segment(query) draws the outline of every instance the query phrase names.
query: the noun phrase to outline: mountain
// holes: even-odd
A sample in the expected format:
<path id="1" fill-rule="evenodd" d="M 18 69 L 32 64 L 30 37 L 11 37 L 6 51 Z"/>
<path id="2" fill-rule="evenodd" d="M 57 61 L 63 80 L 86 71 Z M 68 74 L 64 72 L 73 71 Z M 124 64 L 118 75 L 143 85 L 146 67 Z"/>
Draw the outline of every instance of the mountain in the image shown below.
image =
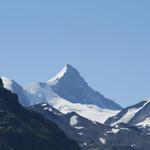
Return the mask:
<path id="1" fill-rule="evenodd" d="M 4 88 L 3 89 L 3 84 L 1 78 L 0 80 L 0 150 L 52 150 L 50 149 L 57 150 L 78 150 L 80 149 L 76 142 L 73 141 L 68 138 L 64 133 L 64 132 L 59 129 L 58 126 L 50 121 L 46 120 L 39 114 L 31 110 L 30 111 L 24 108 L 18 103 L 18 99 L 17 95 L 12 93 Z"/>
<path id="2" fill-rule="evenodd" d="M 104 123 L 107 118 L 112 116 L 119 112 L 118 110 L 120 110 L 122 106 L 120 106 L 111 100 L 110 100 L 106 98 L 98 92 L 95 91 L 91 88 L 90 88 L 78 71 L 70 65 L 67 64 L 55 77 L 51 79 L 46 82 L 39 82 L 30 84 L 23 87 L 25 92 L 26 98 L 28 99 L 29 103 L 30 106 L 45 102 L 49 104 L 63 113 L 66 113 L 74 111 L 80 115 L 87 118 L 97 122 Z"/>
<path id="3" fill-rule="evenodd" d="M 124 109 L 116 115 L 112 117 L 109 118 L 105 123 L 109 125 L 114 125 L 122 123 L 127 124 L 131 126 L 136 126 L 140 128 L 144 131 L 146 130 L 147 134 L 150 134 L 150 99 L 142 101 L 141 102 L 135 105 L 128 107 Z"/>
<path id="4" fill-rule="evenodd" d="M 74 103 L 91 104 L 96 105 L 102 108 L 117 110 L 121 109 L 121 106 L 120 106 L 113 101 L 109 99 L 104 97 L 103 95 L 89 87 L 87 83 L 77 70 L 70 65 L 68 64 L 66 64 L 64 68 L 53 78 L 48 81 L 48 84 L 51 86 L 55 93 L 61 97 Z"/>
<path id="5" fill-rule="evenodd" d="M 67 136 L 73 140 L 76 140 L 81 147 L 82 149 L 89 150 L 136 150 L 134 149 L 141 150 L 149 150 L 150 142 L 149 144 L 150 136 L 146 136 L 142 134 L 142 132 L 135 127 L 135 128 L 131 127 L 118 125 L 113 127 L 89 120 L 81 116 L 74 112 L 64 114 L 60 112 L 48 104 L 46 103 L 42 103 L 44 104 L 40 104 L 32 106 L 29 108 L 31 109 L 38 112 L 44 116 L 45 118 L 54 122 L 60 127 L 60 129 L 64 131 Z"/>
<path id="6" fill-rule="evenodd" d="M 6 77 L 2 77 L 3 83 L 4 83 L 4 87 L 12 91 L 12 92 L 17 94 L 19 98 L 19 102 L 23 105 L 27 106 L 37 104 L 45 101 L 45 97 L 49 97 L 53 98 L 56 95 L 72 103 L 77 103 L 84 104 L 95 105 L 101 108 L 109 109 L 114 110 L 120 110 L 123 108 L 122 107 L 113 101 L 103 96 L 103 95 L 96 91 L 91 88 L 77 70 L 67 63 L 62 70 L 53 78 L 44 83 L 42 82 L 33 83 L 23 87 L 13 80 L 10 80 L 10 79 Z M 43 93 L 42 94 L 42 95 L 39 94 Z M 39 90 L 41 89 L 42 91 Z"/>
<path id="7" fill-rule="evenodd" d="M 68 113 L 73 111 L 84 117 L 94 121 L 96 121 L 100 123 L 104 123 L 108 118 L 117 114 L 120 110 L 114 110 L 117 109 L 121 109 L 121 107 L 113 101 L 106 98 L 104 96 L 90 88 L 83 78 L 80 76 L 79 72 L 70 65 L 67 64 L 55 77 L 50 80 L 46 82 L 41 82 L 33 83 L 23 87 L 16 82 L 5 77 L 2 77 L 3 83 L 4 83 L 4 87 L 12 91 L 12 92 L 17 94 L 19 98 L 19 102 L 24 106 L 29 106 L 34 105 L 45 102 L 49 104 L 63 113 Z"/>
<path id="8" fill-rule="evenodd" d="M 9 79 L 6 77 L 2 76 L 1 78 L 3 82 L 5 88 L 18 95 L 19 99 L 19 101 L 21 104 L 27 106 L 25 105 L 29 105 L 29 101 L 26 97 L 25 92 L 23 88 L 23 87 L 13 80 Z"/>
<path id="9" fill-rule="evenodd" d="M 101 108 L 95 105 L 78 103 L 73 103 L 68 100 L 64 99 L 54 92 L 52 85 L 54 85 L 54 82 L 50 84 L 49 82 L 42 83 L 42 82 L 33 83 L 23 87 L 16 82 L 5 77 L 2 77 L 4 85 L 4 87 L 10 90 L 14 93 L 16 93 L 19 97 L 19 102 L 24 106 L 28 106 L 35 105 L 41 103 L 48 102 L 49 104 L 63 113 L 68 113 L 74 111 L 82 116 L 97 122 L 103 123 L 107 120 L 106 119 L 112 116 L 117 114 L 120 111 L 116 110 L 113 110 Z"/>

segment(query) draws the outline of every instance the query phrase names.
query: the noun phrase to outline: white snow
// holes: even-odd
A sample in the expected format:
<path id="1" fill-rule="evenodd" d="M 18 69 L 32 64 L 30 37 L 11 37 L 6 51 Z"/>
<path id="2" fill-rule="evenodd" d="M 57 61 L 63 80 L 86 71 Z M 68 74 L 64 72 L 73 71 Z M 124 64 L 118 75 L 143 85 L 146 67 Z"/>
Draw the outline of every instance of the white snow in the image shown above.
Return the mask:
<path id="1" fill-rule="evenodd" d="M 77 130 L 82 129 L 84 128 L 84 127 L 75 126 L 74 128 L 79 129 Z"/>
<path id="2" fill-rule="evenodd" d="M 75 115 L 71 117 L 70 120 L 70 125 L 73 126 L 77 124 L 78 123 L 77 118 L 78 116 Z"/>
<path id="3" fill-rule="evenodd" d="M 96 125 L 97 125 L 97 122 L 95 121 L 91 121 Z"/>
<path id="4" fill-rule="evenodd" d="M 52 108 L 49 108 L 49 111 L 52 111 Z"/>
<path id="5" fill-rule="evenodd" d="M 42 107 L 47 106 L 47 104 L 45 103 L 41 105 Z"/>
<path id="6" fill-rule="evenodd" d="M 45 107 L 44 110 L 48 110 L 48 107 Z"/>
<path id="7" fill-rule="evenodd" d="M 87 144 L 88 143 L 84 143 L 82 144 L 86 146 Z"/>
<path id="8" fill-rule="evenodd" d="M 105 139 L 101 137 L 100 139 L 99 139 L 102 144 L 106 144 L 106 139 Z"/>
<path id="9" fill-rule="evenodd" d="M 48 83 L 52 85 L 52 84 L 56 84 L 58 80 L 62 78 L 67 71 L 67 64 L 65 64 L 64 68 L 54 77 L 52 79 L 48 80 Z"/>
<path id="10" fill-rule="evenodd" d="M 145 120 L 137 124 L 137 126 L 146 127 L 150 127 L 150 117 L 147 117 Z"/>
<path id="11" fill-rule="evenodd" d="M 25 92 L 26 96 L 29 100 L 30 101 L 30 105 L 33 105 L 41 103 L 47 103 L 47 99 L 51 99 L 57 95 L 53 92 L 53 91 L 50 86 L 45 83 L 40 83 L 40 82 L 38 83 L 34 83 L 24 87 Z"/>
<path id="12" fill-rule="evenodd" d="M 112 123 L 111 125 L 113 126 L 120 123 L 128 123 L 136 114 L 137 113 L 145 107 L 150 101 L 150 100 L 146 100 L 146 101 L 143 105 L 142 107 L 138 108 L 134 108 L 128 109 L 127 113 L 118 120 L 117 121 Z"/>
<path id="13" fill-rule="evenodd" d="M 129 109 L 127 113 L 122 117 L 121 118 L 121 119 L 112 124 L 112 126 L 117 124 L 120 123 L 128 123 L 135 115 L 138 111 L 138 109 L 132 108 L 133 109 Z"/>
<path id="14" fill-rule="evenodd" d="M 82 136 L 84 134 L 82 132 L 78 133 L 78 134 Z"/>
<path id="15" fill-rule="evenodd" d="M 119 129 L 117 129 L 113 128 L 112 131 L 115 135 L 116 134 L 121 130 Z"/>
<path id="16" fill-rule="evenodd" d="M 135 147 L 137 145 L 133 144 L 132 143 L 131 147 Z"/>
<path id="17" fill-rule="evenodd" d="M 72 103 L 66 100 L 61 98 L 58 96 L 50 100 L 48 100 L 48 103 L 61 112 L 65 114 L 66 114 L 70 112 L 74 112 L 73 111 L 82 116 L 83 117 L 87 118 L 87 119 L 101 123 L 104 123 L 109 117 L 113 116 L 119 112 L 119 111 L 110 110 L 106 109 L 103 109 L 94 105 L 90 105 L 77 103 Z"/>
<path id="18" fill-rule="evenodd" d="M 4 76 L 1 77 L 1 78 L 3 82 L 5 88 L 13 92 L 12 86 L 13 82 L 13 81 Z"/>
<path id="19" fill-rule="evenodd" d="M 112 130 L 110 131 L 105 132 L 108 134 L 111 133 L 117 134 L 120 130 L 121 129 L 112 128 Z"/>

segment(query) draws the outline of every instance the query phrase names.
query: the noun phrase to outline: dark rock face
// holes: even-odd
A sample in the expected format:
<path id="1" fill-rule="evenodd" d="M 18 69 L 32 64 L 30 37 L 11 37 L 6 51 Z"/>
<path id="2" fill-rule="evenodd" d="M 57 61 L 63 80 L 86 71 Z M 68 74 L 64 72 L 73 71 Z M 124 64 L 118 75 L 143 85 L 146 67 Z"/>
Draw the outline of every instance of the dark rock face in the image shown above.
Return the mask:
<path id="1" fill-rule="evenodd" d="M 120 106 L 113 101 L 107 98 L 106 98 L 101 94 L 99 92 L 95 91 L 90 87 L 88 85 L 86 82 L 81 76 L 77 70 L 70 65 L 68 63 L 66 66 L 66 71 L 64 75 L 59 79 L 58 80 L 57 84 L 52 87 L 55 92 L 61 97 L 70 101 L 74 103 L 90 104 L 94 104 L 100 107 L 105 108 L 117 110 L 122 109 L 121 106 Z"/>
<path id="2" fill-rule="evenodd" d="M 50 121 L 46 120 L 40 115 L 32 111 L 28 111 L 21 106 L 18 102 L 18 98 L 17 95 L 13 94 L 9 91 L 3 88 L 3 84 L 0 78 L 0 150 L 78 150 L 80 149 L 78 145 L 73 141 L 66 137 L 64 133 L 58 128 L 56 124 L 55 124 Z"/>
<path id="3" fill-rule="evenodd" d="M 3 83 L 0 77 L 0 88 L 3 88 Z"/>
<path id="4" fill-rule="evenodd" d="M 93 144 L 95 147 L 99 147 L 100 145 L 99 137 L 103 135 L 104 133 L 104 129 L 110 129 L 112 128 L 99 123 L 93 122 L 87 119 L 80 116 L 74 112 L 69 113 L 67 114 L 63 114 L 61 113 L 57 110 L 47 104 L 48 105 L 42 106 L 40 103 L 39 105 L 35 105 L 30 108 L 31 109 L 38 112 L 44 116 L 45 118 L 54 122 L 59 126 L 61 130 L 63 130 L 68 137 L 78 142 L 81 147 L 84 148 L 89 149 L 89 147 L 92 147 L 93 149 Z M 77 123 L 75 125 L 71 125 L 71 118 L 74 117 L 75 115 L 77 119 Z M 86 144 L 86 145 L 83 144 L 87 143 Z M 46 108 L 48 109 L 45 109 Z"/>

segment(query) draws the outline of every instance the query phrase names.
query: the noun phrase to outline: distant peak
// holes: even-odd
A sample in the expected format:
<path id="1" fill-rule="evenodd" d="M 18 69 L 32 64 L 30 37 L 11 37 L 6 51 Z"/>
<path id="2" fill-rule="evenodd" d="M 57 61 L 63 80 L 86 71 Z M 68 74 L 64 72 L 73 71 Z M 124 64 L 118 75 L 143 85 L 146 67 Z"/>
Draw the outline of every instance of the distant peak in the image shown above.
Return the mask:
<path id="1" fill-rule="evenodd" d="M 73 72 L 78 72 L 73 66 L 69 64 L 65 64 L 64 66 L 58 74 L 56 74 L 56 76 L 49 80 L 48 79 L 48 83 L 52 83 L 53 81 L 57 81 L 63 77 L 66 73 Z"/>
<path id="2" fill-rule="evenodd" d="M 65 64 L 64 67 L 64 68 L 68 69 L 72 69 L 76 70 L 73 66 L 69 64 Z"/>
<path id="3" fill-rule="evenodd" d="M 69 64 L 65 64 L 62 70 L 65 69 L 67 70 L 65 71 L 76 70 L 77 71 L 73 66 Z"/>
<path id="4" fill-rule="evenodd" d="M 64 68 L 65 67 L 69 68 L 73 66 L 69 64 L 65 64 Z"/>

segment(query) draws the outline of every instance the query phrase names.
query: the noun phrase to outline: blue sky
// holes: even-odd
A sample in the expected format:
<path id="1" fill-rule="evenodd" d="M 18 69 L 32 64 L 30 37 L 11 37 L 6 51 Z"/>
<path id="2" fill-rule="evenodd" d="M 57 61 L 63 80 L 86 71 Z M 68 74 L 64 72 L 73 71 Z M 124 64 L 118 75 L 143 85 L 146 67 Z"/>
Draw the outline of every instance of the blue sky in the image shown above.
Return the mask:
<path id="1" fill-rule="evenodd" d="M 54 0 L 56 1 L 48 0 L 37 1 L 33 0 L 20 1 L 14 0 L 0 1 L 0 74 L 11 78 L 22 84 L 37 81 L 45 81 L 52 77 L 67 63 L 71 64 L 80 71 L 81 75 L 88 81 L 89 85 L 101 92 L 107 97 L 111 98 L 123 106 L 127 106 L 135 103 L 147 97 L 150 97 L 150 18 L 149 20 L 150 12 L 149 6 L 150 2 L 147 0 L 128 0 L 124 1 L 116 0 L 108 0 L 104 1 L 96 0 L 93 1 L 89 0 Z"/>

